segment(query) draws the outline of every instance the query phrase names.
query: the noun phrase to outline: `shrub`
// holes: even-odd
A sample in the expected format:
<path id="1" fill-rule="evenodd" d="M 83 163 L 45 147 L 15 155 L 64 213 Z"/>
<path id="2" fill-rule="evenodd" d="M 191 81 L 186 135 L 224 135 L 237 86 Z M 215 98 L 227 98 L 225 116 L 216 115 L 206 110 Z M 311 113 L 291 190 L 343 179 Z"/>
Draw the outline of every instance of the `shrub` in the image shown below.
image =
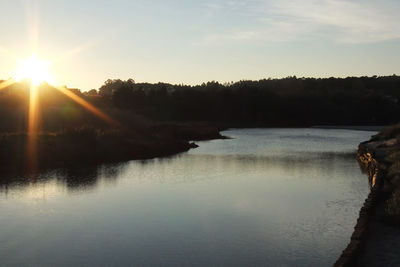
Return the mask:
<path id="1" fill-rule="evenodd" d="M 382 140 L 382 139 L 386 140 L 394 138 L 399 138 L 400 136 L 400 124 L 397 124 L 386 128 L 372 138 L 374 140 Z"/>

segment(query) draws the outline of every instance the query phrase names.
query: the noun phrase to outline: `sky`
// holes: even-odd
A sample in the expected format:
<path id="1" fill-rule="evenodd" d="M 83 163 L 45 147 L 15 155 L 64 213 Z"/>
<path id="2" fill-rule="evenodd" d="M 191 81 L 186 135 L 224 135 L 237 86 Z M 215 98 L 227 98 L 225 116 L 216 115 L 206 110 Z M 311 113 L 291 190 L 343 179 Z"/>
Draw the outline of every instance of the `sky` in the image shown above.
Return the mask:
<path id="1" fill-rule="evenodd" d="M 34 0 L 0 0 L 0 22 L 2 33 L 0 37 L 0 79 L 10 78 L 18 67 L 17 59 L 29 58 L 34 51 L 40 58 L 52 62 L 51 71 L 57 84 L 84 90 L 98 88 L 108 79 L 133 79 L 138 82 L 165 82 L 177 84 L 197 84 L 213 80 L 227 82 L 248 79 L 278 78 L 296 75 L 298 77 L 335 77 L 385 75 L 400 74 L 400 15 L 400 1 L 396 0 L 208 0 Z"/>

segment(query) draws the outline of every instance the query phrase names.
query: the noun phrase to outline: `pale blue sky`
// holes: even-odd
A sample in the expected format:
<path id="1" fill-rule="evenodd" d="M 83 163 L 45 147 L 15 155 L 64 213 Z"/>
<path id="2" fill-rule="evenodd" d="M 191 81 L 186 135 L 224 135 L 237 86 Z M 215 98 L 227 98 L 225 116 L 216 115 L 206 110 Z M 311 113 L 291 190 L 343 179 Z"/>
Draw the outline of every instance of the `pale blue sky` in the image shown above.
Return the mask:
<path id="1" fill-rule="evenodd" d="M 277 78 L 294 75 L 310 77 L 381 75 L 400 74 L 400 15 L 400 1 L 396 0 L 262 0 L 216 0 L 212 1 L 174 0 L 64 0 L 0 0 L 2 34 L 0 38 L 0 78 L 9 78 L 17 66 L 16 58 L 27 58 L 35 49 L 39 57 L 53 62 L 51 69 L 58 83 L 85 90 L 98 87 L 108 78 L 133 78 L 137 81 L 195 84 L 212 80 L 223 82 L 245 79 Z"/>

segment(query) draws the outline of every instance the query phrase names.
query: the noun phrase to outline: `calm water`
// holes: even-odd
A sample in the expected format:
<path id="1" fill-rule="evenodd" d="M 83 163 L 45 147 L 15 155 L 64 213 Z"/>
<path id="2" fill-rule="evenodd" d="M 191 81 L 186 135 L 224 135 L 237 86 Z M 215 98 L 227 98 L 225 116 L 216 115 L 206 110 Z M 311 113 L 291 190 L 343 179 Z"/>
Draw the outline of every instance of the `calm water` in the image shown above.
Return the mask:
<path id="1" fill-rule="evenodd" d="M 106 165 L 96 168 L 54 171 L 35 177 L 9 177 L 9 182 L 2 182 L 0 189 L 0 264 L 8 266 L 232 266 L 330 266 L 337 258 L 348 242 L 360 208 L 369 191 L 368 180 L 361 172 L 355 158 L 355 150 L 359 142 L 368 139 L 374 132 L 342 130 L 303 129 L 242 129 L 223 132 L 234 139 L 197 142 L 201 147 L 171 158 L 129 162 L 117 165 Z"/>

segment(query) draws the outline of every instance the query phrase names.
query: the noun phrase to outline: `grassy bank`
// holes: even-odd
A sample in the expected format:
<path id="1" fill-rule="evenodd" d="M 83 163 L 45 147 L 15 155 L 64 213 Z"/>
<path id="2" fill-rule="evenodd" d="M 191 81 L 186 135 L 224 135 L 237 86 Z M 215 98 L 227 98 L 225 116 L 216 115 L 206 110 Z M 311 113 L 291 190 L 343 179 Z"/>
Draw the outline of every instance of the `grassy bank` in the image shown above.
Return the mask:
<path id="1" fill-rule="evenodd" d="M 0 133 L 0 170 L 36 171 L 48 168 L 68 167 L 69 166 L 113 162 L 136 159 L 145 159 L 170 155 L 185 151 L 197 146 L 190 140 L 200 140 L 218 138 L 222 137 L 219 133 L 219 128 L 207 125 L 193 124 L 178 125 L 154 124 L 134 131 L 127 130 L 98 128 L 86 125 L 54 132 L 48 131 L 29 136 L 26 132 Z"/>

